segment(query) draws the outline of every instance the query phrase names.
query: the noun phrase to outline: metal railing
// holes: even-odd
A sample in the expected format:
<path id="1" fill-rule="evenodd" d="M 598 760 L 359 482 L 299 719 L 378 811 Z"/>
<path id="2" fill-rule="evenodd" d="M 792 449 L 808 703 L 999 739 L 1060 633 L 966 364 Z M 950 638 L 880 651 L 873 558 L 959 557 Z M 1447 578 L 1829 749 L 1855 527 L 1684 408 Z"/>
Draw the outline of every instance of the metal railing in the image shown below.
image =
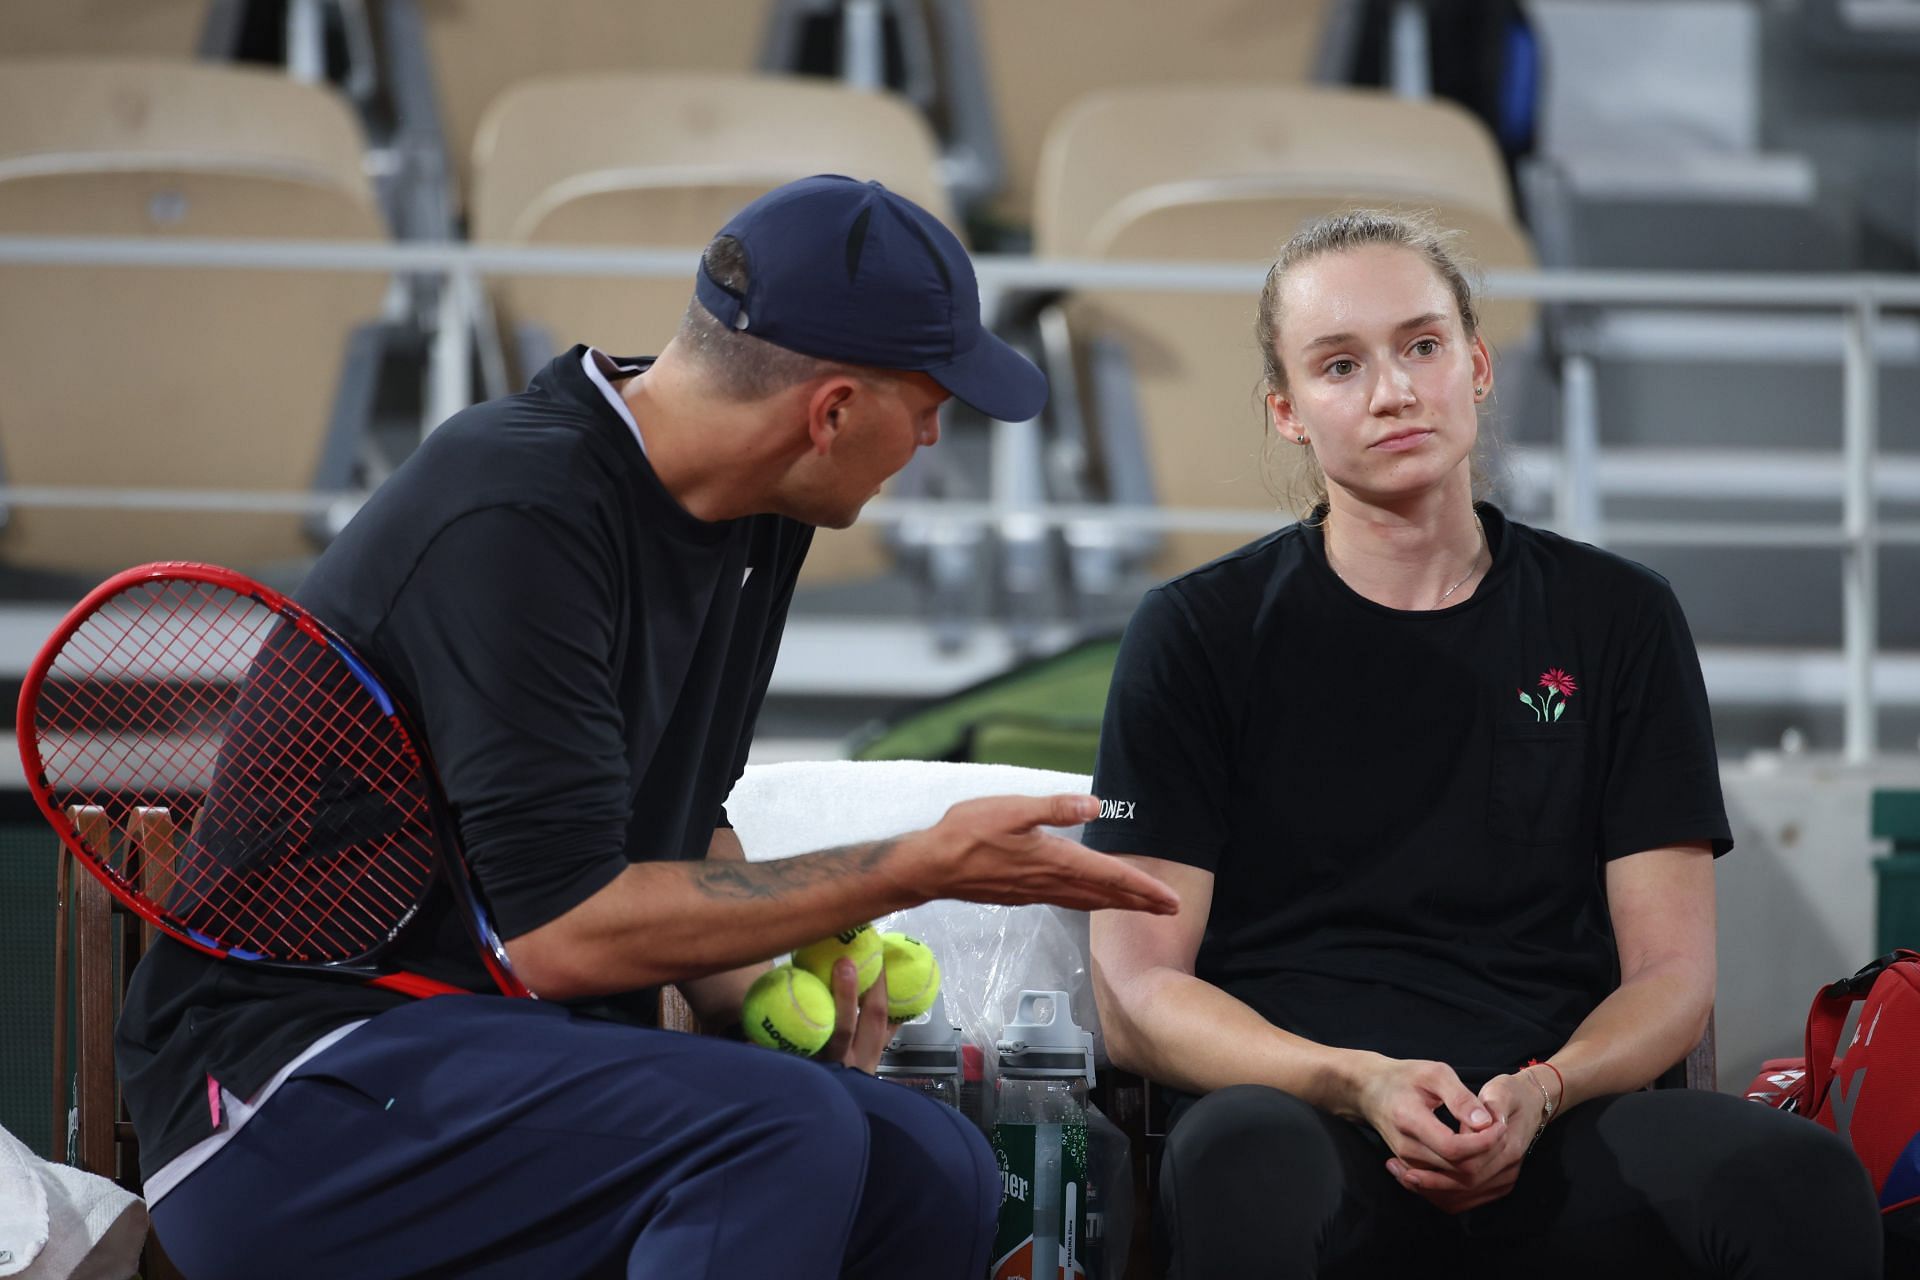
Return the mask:
<path id="1" fill-rule="evenodd" d="M 1845 758 L 1860 763 L 1872 758 L 1875 742 L 1874 670 L 1877 646 L 1879 549 L 1888 544 L 1920 544 L 1920 521 L 1880 520 L 1876 495 L 1878 386 L 1884 318 L 1888 312 L 1920 312 L 1920 278 L 1898 276 L 1551 271 L 1489 274 L 1488 296 L 1590 308 L 1675 307 L 1822 312 L 1842 316 L 1841 518 L 1837 526 L 1714 521 L 1641 521 L 1605 519 L 1599 502 L 1605 465 L 1593 395 L 1594 357 L 1571 344 L 1561 352 L 1562 449 L 1554 483 L 1554 526 L 1582 540 L 1663 545 L 1838 548 L 1842 556 Z M 382 272 L 447 278 L 429 414 L 436 419 L 470 402 L 471 317 L 483 278 L 506 275 L 692 278 L 698 249 L 609 249 L 407 242 L 214 241 L 64 237 L 0 237 L 0 263 Z M 975 259 L 984 296 L 1083 289 L 1153 292 L 1221 292 L 1252 298 L 1263 282 L 1266 264 L 1070 261 L 984 255 Z M 1163 529 L 1259 532 L 1274 527 L 1274 512 L 1048 504 L 996 494 L 986 503 L 875 501 L 868 516 L 881 521 L 926 520 L 1025 528 L 1108 523 Z M 199 506 L 203 509 L 284 509 L 285 505 L 323 507 L 345 496 L 278 497 L 222 492 L 0 488 L 0 502 L 18 505 Z M 1612 487 L 1632 487 L 1615 469 Z"/>

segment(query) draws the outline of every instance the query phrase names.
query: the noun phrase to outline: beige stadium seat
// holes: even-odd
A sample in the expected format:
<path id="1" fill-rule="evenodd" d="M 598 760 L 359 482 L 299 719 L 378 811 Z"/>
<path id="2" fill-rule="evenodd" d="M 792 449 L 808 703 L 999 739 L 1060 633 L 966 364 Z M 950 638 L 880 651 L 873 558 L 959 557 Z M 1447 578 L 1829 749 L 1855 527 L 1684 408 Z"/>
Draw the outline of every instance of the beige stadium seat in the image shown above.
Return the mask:
<path id="1" fill-rule="evenodd" d="M 758 65 L 771 0 L 727 0 L 723 3 L 699 4 L 676 0 L 418 0 L 448 154 L 460 191 L 467 190 L 467 169 L 486 109 L 507 90 L 530 78 L 584 72 L 637 71 L 750 71 Z M 602 122 L 583 116 L 569 126 L 586 132 L 601 126 Z"/>
<path id="2" fill-rule="evenodd" d="M 488 113 L 475 146 L 472 227 L 475 241 L 527 244 L 679 247 L 696 253 L 739 207 L 785 181 L 826 171 L 880 181 L 952 224 L 956 221 L 939 176 L 937 145 L 924 119 L 900 100 L 810 79 L 719 73 L 631 73 L 555 77 L 525 83 L 506 93 Z M 692 270 L 684 279 L 502 277 L 492 293 L 504 327 L 529 354 L 548 353 L 580 340 L 618 354 L 655 354 L 675 332 L 692 292 Z M 888 560 L 871 529 L 820 533 L 808 561 L 807 580 L 866 577 L 883 570 Z"/>
<path id="3" fill-rule="evenodd" d="M 0 468 L 9 486 L 243 491 L 285 498 L 343 486 L 352 458 L 334 427 L 343 362 L 380 317 L 385 275 L 270 270 L 6 264 L 0 270 Z M 360 163 L 358 126 L 332 92 L 266 72 L 187 62 L 38 59 L 0 64 L 0 235 L 378 240 L 387 234 Z M 0 536 L 0 557 L 23 567 L 91 571 L 157 558 L 191 558 L 254 567 L 313 553 L 306 515 L 191 511 L 115 511 L 23 505 L 11 510 Z"/>
<path id="4" fill-rule="evenodd" d="M 136 55 L 192 59 L 200 45 L 213 0 L 0 0 L 0 57 Z"/>
<path id="5" fill-rule="evenodd" d="M 1517 222 L 1500 154 L 1480 122 L 1451 104 L 1403 100 L 1363 89 L 1175 86 L 1095 94 L 1065 115 L 1047 143 L 1036 210 L 1036 254 L 1067 259 L 1267 261 L 1306 219 L 1357 206 L 1428 210 L 1464 234 L 1463 250 L 1482 269 L 1527 269 L 1535 264 L 1531 245 Z M 1087 392 L 1079 398 L 1094 453 L 1103 451 L 1107 495 L 1175 507 L 1275 509 L 1293 452 L 1270 448 L 1261 398 L 1263 363 L 1252 336 L 1258 297 L 1252 287 L 1245 295 L 1084 291 L 1064 307 L 1073 353 L 1054 367 L 1080 371 Z M 1254 536 L 1173 531 L 1160 539 L 1150 567 L 1159 576 L 1182 572 Z M 1535 322 L 1531 304 L 1507 302 L 1483 305 L 1482 332 L 1495 348 L 1525 339 Z M 1133 411 L 1114 392 L 1114 363 L 1123 364 Z M 1143 484 L 1115 483 L 1131 466 Z"/>
<path id="6" fill-rule="evenodd" d="M 1299 84 L 1312 77 L 1332 0 L 1183 0 L 1179 3 L 1125 5 L 1122 14 L 1110 0 L 974 0 L 974 11 L 1005 172 L 1000 195 L 992 207 L 997 218 L 1020 228 L 1032 223 L 1043 142 L 1066 108 L 1092 92 L 1126 87 L 1190 83 Z"/>

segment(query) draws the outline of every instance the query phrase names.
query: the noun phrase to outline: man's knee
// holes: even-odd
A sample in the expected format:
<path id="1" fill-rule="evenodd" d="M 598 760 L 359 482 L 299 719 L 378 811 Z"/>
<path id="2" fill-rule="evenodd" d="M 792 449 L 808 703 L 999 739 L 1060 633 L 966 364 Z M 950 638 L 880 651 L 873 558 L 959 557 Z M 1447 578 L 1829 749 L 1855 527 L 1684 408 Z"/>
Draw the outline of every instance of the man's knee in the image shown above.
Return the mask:
<path id="1" fill-rule="evenodd" d="M 867 1210 L 891 1219 L 884 1232 L 944 1241 L 951 1249 L 968 1250 L 990 1237 L 1000 1202 L 1000 1180 L 993 1152 L 981 1133 L 951 1108 L 894 1085 L 851 1074 L 842 1079 L 856 1107 L 864 1111 L 871 1155 Z"/>
<path id="2" fill-rule="evenodd" d="M 963 1216 L 982 1231 L 991 1232 L 1002 1198 L 1002 1183 L 996 1158 L 986 1138 L 950 1108 L 936 1103 L 924 1108 L 932 1117 L 922 1132 L 923 1149 L 934 1170 L 933 1176 L 946 1202 L 970 1211 Z"/>
<path id="3" fill-rule="evenodd" d="M 753 1111 L 744 1121 L 754 1130 L 755 1145 L 764 1148 L 768 1156 L 777 1155 L 797 1162 L 787 1167 L 806 1169 L 805 1178 L 821 1185 L 845 1188 L 856 1195 L 869 1158 L 868 1132 L 861 1110 L 834 1081 L 830 1073 L 813 1064 L 793 1060 L 794 1069 L 774 1089 L 763 1092 L 753 1099 Z"/>

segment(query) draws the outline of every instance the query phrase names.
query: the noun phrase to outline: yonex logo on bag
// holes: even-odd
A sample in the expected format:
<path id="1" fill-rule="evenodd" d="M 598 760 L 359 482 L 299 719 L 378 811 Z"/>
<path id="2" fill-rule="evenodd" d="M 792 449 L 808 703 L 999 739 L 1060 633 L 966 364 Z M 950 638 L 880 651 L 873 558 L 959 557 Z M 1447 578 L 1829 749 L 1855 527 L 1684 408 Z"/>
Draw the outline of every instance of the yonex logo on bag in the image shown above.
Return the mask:
<path id="1" fill-rule="evenodd" d="M 1852 1125 L 1855 1110 L 1863 1092 L 1866 1070 L 1864 1066 L 1854 1077 L 1852 1094 L 1849 1098 L 1845 1079 L 1835 1079 L 1832 1089 L 1831 1107 L 1835 1123 L 1835 1132 L 1853 1144 Z"/>
<path id="2" fill-rule="evenodd" d="M 1102 800 L 1098 817 L 1102 820 L 1128 820 L 1133 819 L 1136 801 Z"/>

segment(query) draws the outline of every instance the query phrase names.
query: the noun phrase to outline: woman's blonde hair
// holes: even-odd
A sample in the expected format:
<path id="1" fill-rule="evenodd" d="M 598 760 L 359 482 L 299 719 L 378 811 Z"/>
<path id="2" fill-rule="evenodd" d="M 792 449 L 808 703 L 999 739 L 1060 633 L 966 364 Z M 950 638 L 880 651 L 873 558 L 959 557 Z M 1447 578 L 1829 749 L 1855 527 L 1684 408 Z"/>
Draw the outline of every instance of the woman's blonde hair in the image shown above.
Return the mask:
<path id="1" fill-rule="evenodd" d="M 1266 391 L 1287 395 L 1287 375 L 1277 347 L 1281 286 L 1294 268 L 1322 256 L 1372 245 L 1402 248 L 1422 257 L 1451 292 L 1469 341 L 1480 334 L 1473 265 L 1456 247 L 1461 233 L 1442 227 L 1431 213 L 1403 213 L 1363 207 L 1325 216 L 1306 224 L 1284 245 L 1266 275 L 1255 324 L 1256 339 L 1263 356 Z M 1300 449 L 1297 462 L 1284 468 L 1285 478 L 1275 486 L 1272 466 L 1267 467 L 1269 485 L 1282 503 L 1302 518 L 1324 509 L 1328 501 L 1326 477 L 1311 449 Z M 1481 436 L 1485 449 L 1476 448 L 1473 469 L 1476 495 L 1486 487 L 1490 471 L 1483 453 L 1493 448 L 1491 434 L 1483 428 Z M 1270 417 L 1262 413 L 1267 457 L 1275 446 Z"/>

